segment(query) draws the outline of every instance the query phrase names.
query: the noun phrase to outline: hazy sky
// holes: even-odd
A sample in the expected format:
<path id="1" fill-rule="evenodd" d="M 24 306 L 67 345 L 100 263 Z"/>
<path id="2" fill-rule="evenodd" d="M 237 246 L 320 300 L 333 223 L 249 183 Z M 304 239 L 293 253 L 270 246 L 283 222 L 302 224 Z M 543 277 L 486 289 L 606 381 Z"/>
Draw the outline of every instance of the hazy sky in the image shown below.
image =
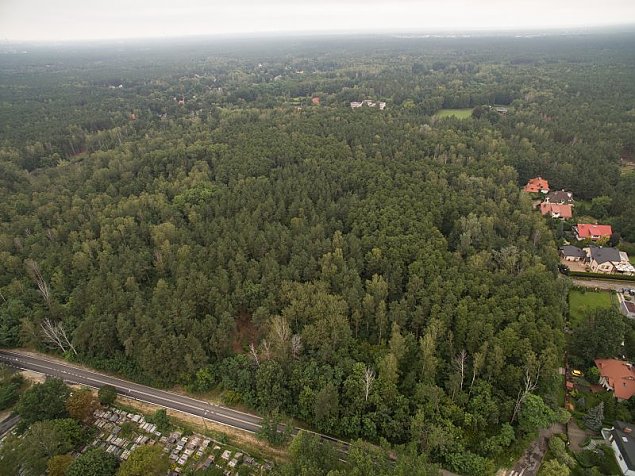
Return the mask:
<path id="1" fill-rule="evenodd" d="M 209 34 L 286 31 L 342 31 L 347 32 L 389 30 L 428 31 L 434 29 L 503 29 L 569 26 L 588 26 L 635 23 L 635 0 L 338 0 L 86 0 L 0 0 L 0 40 L 52 40 L 157 37 Z"/>

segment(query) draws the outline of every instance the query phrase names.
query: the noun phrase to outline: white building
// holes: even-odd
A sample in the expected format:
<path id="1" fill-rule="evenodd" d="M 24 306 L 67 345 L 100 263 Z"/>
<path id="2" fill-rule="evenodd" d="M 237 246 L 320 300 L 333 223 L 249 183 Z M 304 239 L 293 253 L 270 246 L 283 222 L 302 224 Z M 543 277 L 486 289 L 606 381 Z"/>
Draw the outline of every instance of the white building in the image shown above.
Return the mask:
<path id="1" fill-rule="evenodd" d="M 604 438 L 610 445 L 614 452 L 622 473 L 624 476 L 635 476 L 635 440 L 633 432 L 633 426 L 621 421 L 616 421 L 614 427 L 610 429 L 602 429 L 602 434 Z"/>

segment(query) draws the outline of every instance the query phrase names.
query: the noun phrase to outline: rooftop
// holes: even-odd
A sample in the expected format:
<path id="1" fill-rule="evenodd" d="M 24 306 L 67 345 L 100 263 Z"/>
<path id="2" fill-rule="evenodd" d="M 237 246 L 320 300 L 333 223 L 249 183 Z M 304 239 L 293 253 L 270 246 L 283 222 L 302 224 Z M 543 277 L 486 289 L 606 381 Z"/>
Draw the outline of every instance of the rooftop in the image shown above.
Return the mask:
<path id="1" fill-rule="evenodd" d="M 608 262 L 617 263 L 621 262 L 622 258 L 618 249 L 610 247 L 601 247 L 591 246 L 589 249 L 590 258 L 594 260 L 599 264 Z"/>
<path id="2" fill-rule="evenodd" d="M 612 233 L 612 229 L 610 225 L 583 224 L 577 224 L 576 227 L 577 233 L 580 238 L 590 238 L 594 236 L 601 236 L 610 237 Z"/>
<path id="3" fill-rule="evenodd" d="M 613 389 L 615 396 L 619 399 L 626 400 L 635 394 L 635 371 L 631 363 L 614 359 L 596 359 L 595 363 L 600 372 L 600 375 L 606 379 L 608 383 Z"/>
<path id="4" fill-rule="evenodd" d="M 633 425 L 631 425 L 622 421 L 616 421 L 613 429 L 611 432 L 618 447 L 629 469 L 635 470 L 635 439 L 633 433 Z"/>

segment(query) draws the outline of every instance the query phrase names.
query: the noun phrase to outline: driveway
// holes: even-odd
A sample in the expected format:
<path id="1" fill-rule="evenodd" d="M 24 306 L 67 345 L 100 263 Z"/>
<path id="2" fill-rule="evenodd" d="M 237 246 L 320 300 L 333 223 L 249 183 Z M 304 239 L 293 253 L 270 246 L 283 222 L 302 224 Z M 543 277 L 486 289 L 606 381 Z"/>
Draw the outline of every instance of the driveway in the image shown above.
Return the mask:
<path id="1" fill-rule="evenodd" d="M 548 439 L 552 436 L 556 434 L 565 432 L 565 426 L 559 423 L 555 423 L 550 428 L 540 431 L 538 438 L 529 446 L 525 452 L 517 462 L 512 469 L 507 471 L 507 476 L 536 476 L 548 447 Z"/>
<path id="2" fill-rule="evenodd" d="M 586 279 L 572 278 L 572 281 L 575 286 L 597 289 L 610 290 L 620 291 L 623 288 L 635 288 L 635 282 L 622 281 L 610 280 L 590 279 Z"/>
<path id="3" fill-rule="evenodd" d="M 582 451 L 582 443 L 587 439 L 588 434 L 577 425 L 576 421 L 572 418 L 568 424 L 568 436 L 571 450 L 575 453 Z"/>

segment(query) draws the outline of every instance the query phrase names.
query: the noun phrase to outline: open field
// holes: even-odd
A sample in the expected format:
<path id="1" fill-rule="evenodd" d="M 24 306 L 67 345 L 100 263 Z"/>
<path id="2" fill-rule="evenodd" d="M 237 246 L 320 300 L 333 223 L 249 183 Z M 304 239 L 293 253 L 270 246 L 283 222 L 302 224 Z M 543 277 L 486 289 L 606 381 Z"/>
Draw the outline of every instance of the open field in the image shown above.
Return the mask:
<path id="1" fill-rule="evenodd" d="M 581 321 L 587 311 L 600 308 L 610 308 L 612 304 L 611 296 L 610 292 L 604 291 L 589 291 L 583 292 L 575 289 L 570 291 L 569 296 L 569 310 L 571 323 L 573 327 L 577 326 Z"/>
<path id="2" fill-rule="evenodd" d="M 472 112 L 473 108 L 466 108 L 464 109 L 441 109 L 435 113 L 435 117 L 441 118 L 454 117 L 459 119 L 463 119 L 471 117 Z"/>

